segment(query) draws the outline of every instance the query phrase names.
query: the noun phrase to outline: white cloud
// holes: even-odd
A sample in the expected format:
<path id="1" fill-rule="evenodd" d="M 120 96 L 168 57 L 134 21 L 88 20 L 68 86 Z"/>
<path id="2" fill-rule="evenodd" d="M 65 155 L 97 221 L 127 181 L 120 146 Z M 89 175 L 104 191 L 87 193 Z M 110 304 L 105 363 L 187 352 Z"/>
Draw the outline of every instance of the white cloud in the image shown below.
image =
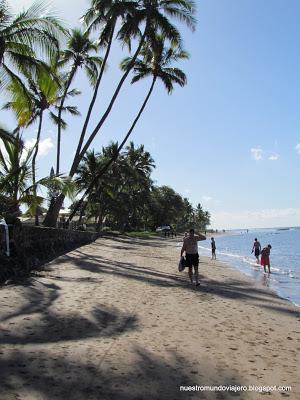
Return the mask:
<path id="1" fill-rule="evenodd" d="M 212 213 L 212 221 L 211 225 L 215 228 L 220 229 L 245 228 L 262 228 L 286 226 L 300 226 L 300 208 L 287 208 L 283 209 L 264 209 L 256 211 L 248 210 L 233 212 L 220 212 Z"/>
<path id="2" fill-rule="evenodd" d="M 267 160 L 273 161 L 277 161 L 279 159 L 279 155 L 277 154 L 273 154 L 267 158 L 269 159 Z"/>
<path id="3" fill-rule="evenodd" d="M 46 156 L 54 146 L 53 141 L 52 143 L 52 138 L 48 137 L 40 141 L 39 146 L 38 157 Z M 37 139 L 33 138 L 25 141 L 25 148 L 28 150 L 35 146 L 36 140 Z"/>
<path id="4" fill-rule="evenodd" d="M 258 147 L 259 148 L 251 148 L 250 151 L 254 160 L 259 161 L 259 160 L 263 160 L 263 151 L 262 149 Z"/>
<path id="5" fill-rule="evenodd" d="M 295 147 L 296 151 L 300 154 L 300 143 L 298 143 Z"/>

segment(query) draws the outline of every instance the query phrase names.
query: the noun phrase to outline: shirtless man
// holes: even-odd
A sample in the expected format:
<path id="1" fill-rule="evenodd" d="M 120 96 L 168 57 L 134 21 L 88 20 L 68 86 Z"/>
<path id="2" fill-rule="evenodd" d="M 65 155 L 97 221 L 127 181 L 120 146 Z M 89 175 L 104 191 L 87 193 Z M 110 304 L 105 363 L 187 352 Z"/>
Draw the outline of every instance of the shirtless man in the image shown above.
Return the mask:
<path id="1" fill-rule="evenodd" d="M 257 264 L 259 264 L 259 256 L 261 252 L 261 245 L 259 241 L 255 238 L 252 250 L 252 254 L 254 251 L 255 258 L 256 256 Z"/>
<path id="2" fill-rule="evenodd" d="M 181 257 L 185 251 L 186 259 L 186 265 L 189 269 L 189 275 L 191 283 L 193 284 L 193 268 L 194 266 L 195 274 L 195 278 L 196 286 L 200 285 L 199 281 L 198 270 L 199 261 L 198 246 L 198 241 L 206 240 L 206 236 L 199 234 L 200 235 L 195 235 L 194 229 L 190 229 L 189 234 L 184 240 L 183 245 L 181 251 Z"/>

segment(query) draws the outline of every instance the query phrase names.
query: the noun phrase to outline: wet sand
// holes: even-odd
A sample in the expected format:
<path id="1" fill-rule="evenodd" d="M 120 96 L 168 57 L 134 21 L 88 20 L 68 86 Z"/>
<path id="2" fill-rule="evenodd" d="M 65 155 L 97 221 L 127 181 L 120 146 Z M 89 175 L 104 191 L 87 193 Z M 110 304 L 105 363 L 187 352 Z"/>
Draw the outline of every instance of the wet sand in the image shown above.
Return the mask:
<path id="1" fill-rule="evenodd" d="M 131 239 L 118 237 L 104 238 L 69 253 L 47 264 L 42 271 L 22 285 L 12 285 L 0 288 L 0 399 L 36 400 L 41 399 L 161 400 L 194 399 L 258 399 L 265 395 L 273 399 L 300 399 L 299 351 L 300 347 L 300 318 L 299 309 L 259 284 L 223 264 L 202 257 L 200 265 L 201 287 L 190 286 L 186 271 L 180 274 L 177 270 L 179 251 L 173 239 Z M 180 386 L 196 386 L 216 385 L 291 386 L 291 392 L 273 392 L 261 394 L 257 392 L 240 392 L 180 391 Z"/>

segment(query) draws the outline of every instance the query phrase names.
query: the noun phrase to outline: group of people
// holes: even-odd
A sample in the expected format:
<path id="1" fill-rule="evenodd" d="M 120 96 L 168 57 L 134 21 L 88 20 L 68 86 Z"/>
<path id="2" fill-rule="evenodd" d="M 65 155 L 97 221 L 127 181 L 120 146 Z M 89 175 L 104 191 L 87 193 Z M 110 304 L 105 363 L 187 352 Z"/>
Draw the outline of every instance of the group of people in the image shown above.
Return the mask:
<path id="1" fill-rule="evenodd" d="M 272 248 L 273 247 L 269 244 L 261 250 L 261 245 L 257 238 L 255 238 L 254 241 L 252 249 L 252 253 L 255 255 L 258 265 L 260 261 L 260 263 L 263 267 L 264 268 L 264 272 L 267 272 L 267 266 L 268 268 L 268 272 L 271 273 L 270 266 L 270 252 Z M 260 259 L 259 261 L 259 257 L 261 257 Z"/>
<path id="2" fill-rule="evenodd" d="M 195 281 L 196 286 L 200 286 L 199 277 L 199 273 L 198 269 L 199 265 L 198 242 L 207 239 L 204 235 L 200 234 L 196 235 L 194 229 L 190 229 L 189 233 L 185 233 L 181 250 L 181 257 L 180 266 L 184 261 L 184 267 L 188 267 L 188 274 L 192 285 Z M 264 269 L 264 272 L 267 272 L 267 266 L 268 268 L 268 272 L 271 273 L 270 266 L 270 253 L 272 246 L 269 244 L 261 250 L 261 245 L 259 241 L 255 237 L 254 243 L 252 248 L 252 252 L 255 256 L 259 265 L 259 260 Z M 216 245 L 215 240 L 212 236 L 211 240 L 211 244 L 212 260 L 216 260 Z M 185 252 L 185 260 L 183 256 Z M 194 275 L 193 272 L 193 267 L 194 269 Z"/>

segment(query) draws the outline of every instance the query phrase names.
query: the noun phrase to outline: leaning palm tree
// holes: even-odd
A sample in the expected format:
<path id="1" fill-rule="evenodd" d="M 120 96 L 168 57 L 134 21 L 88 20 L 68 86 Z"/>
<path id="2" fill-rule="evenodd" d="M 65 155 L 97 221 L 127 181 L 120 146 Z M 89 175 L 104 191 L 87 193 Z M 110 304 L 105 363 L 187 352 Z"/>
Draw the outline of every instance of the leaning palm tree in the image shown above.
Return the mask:
<path id="1" fill-rule="evenodd" d="M 193 30 L 195 29 L 196 21 L 194 17 L 196 8 L 194 0 L 157 0 L 153 1 L 147 0 L 141 0 L 125 1 L 117 0 L 113 3 L 131 3 L 132 7 L 125 17 L 117 34 L 117 38 L 123 43 L 131 44 L 131 38 L 138 38 L 138 43 L 137 48 L 123 75 L 120 80 L 105 111 L 96 126 L 88 137 L 84 144 L 86 130 L 84 128 L 81 134 L 78 145 L 69 174 L 72 177 L 75 173 L 83 157 L 110 114 L 116 100 L 125 81 L 131 71 L 138 56 L 145 43 L 153 38 L 157 32 L 161 33 L 164 37 L 174 45 L 181 45 L 181 36 L 177 28 L 170 20 L 176 19 L 183 23 Z M 44 221 L 45 226 L 55 226 L 58 214 L 64 199 L 63 196 L 59 196 L 55 204 L 50 208 Z M 98 0 L 99 4 L 108 4 L 113 2 L 110 0 Z M 86 126 L 89 122 L 91 114 L 90 112 L 85 122 Z M 111 10 L 109 5 L 108 10 Z M 99 11 L 100 16 L 102 11 Z"/>
<path id="2" fill-rule="evenodd" d="M 97 81 L 98 71 L 102 64 L 102 58 L 97 56 L 92 56 L 91 53 L 98 51 L 98 44 L 90 39 L 88 31 L 84 32 L 77 28 L 71 31 L 67 44 L 67 49 L 61 52 L 59 56 L 58 67 L 63 67 L 66 65 L 70 65 L 70 69 L 66 76 L 64 84 L 64 88 L 58 110 L 58 121 L 57 128 L 58 126 L 57 139 L 57 151 L 56 174 L 58 177 L 60 170 L 60 149 L 61 143 L 62 115 L 65 101 L 70 87 L 77 72 L 81 67 L 85 72 L 92 86 L 94 87 Z"/>
<path id="3" fill-rule="evenodd" d="M 86 190 L 81 198 L 77 203 L 72 213 L 69 218 L 71 220 L 94 185 L 107 171 L 111 165 L 117 158 L 134 129 L 146 106 L 152 93 L 157 80 L 161 80 L 163 83 L 168 93 L 171 94 L 174 88 L 174 82 L 183 88 L 187 81 L 185 73 L 181 69 L 172 67 L 172 63 L 187 59 L 189 56 L 187 52 L 181 49 L 176 46 L 172 46 L 167 48 L 164 46 L 165 41 L 162 35 L 156 35 L 156 37 L 152 39 L 150 44 L 144 46 L 142 53 L 143 58 L 135 60 L 135 63 L 133 68 L 134 76 L 131 83 L 135 83 L 146 77 L 152 76 L 152 83 L 145 99 L 135 119 L 120 145 L 118 147 L 113 155 L 101 169 L 95 174 L 94 178 Z M 122 69 L 126 69 L 128 65 L 132 60 L 128 58 L 121 63 Z"/>
<path id="4" fill-rule="evenodd" d="M 91 0 L 91 6 L 87 11 L 82 18 L 82 22 L 87 26 L 87 32 L 96 32 L 98 35 L 99 48 L 104 48 L 105 52 L 101 69 L 100 69 L 97 81 L 95 85 L 94 91 L 83 126 L 76 152 L 75 160 L 79 156 L 83 143 L 90 119 L 97 97 L 99 89 L 107 64 L 118 21 L 121 20 L 121 29 L 124 29 L 127 23 L 128 19 L 131 19 L 138 3 L 137 1 L 111 0 Z M 133 31 L 127 29 L 127 35 L 123 34 L 122 45 L 126 43 L 130 46 L 130 40 L 133 35 Z M 117 38 L 119 34 L 117 33 Z"/>
<path id="5" fill-rule="evenodd" d="M 178 19 L 184 23 L 194 31 L 196 22 L 194 16 L 196 7 L 194 1 L 190 0 L 155 0 L 157 1 L 141 0 L 131 1 L 125 2 L 120 0 L 116 1 L 105 1 L 97 0 L 92 3 L 99 3 L 130 4 L 130 8 L 126 14 L 126 18 L 117 35 L 118 39 L 123 43 L 127 43 L 131 48 L 131 39 L 139 37 L 139 41 L 138 46 L 133 56 L 126 66 L 124 73 L 118 84 L 116 89 L 106 110 L 98 123 L 82 147 L 84 136 L 86 131 L 82 131 L 79 143 L 70 172 L 71 177 L 75 173 L 80 161 L 103 125 L 110 113 L 122 87 L 134 64 L 145 42 L 150 41 L 155 37 L 156 33 L 159 32 L 174 45 L 181 46 L 181 36 L 177 28 L 172 24 L 168 18 Z M 141 25 L 145 26 L 143 32 L 139 31 Z"/>
<path id="6" fill-rule="evenodd" d="M 56 54 L 59 48 L 59 39 L 66 34 L 58 20 L 55 16 L 49 13 L 47 4 L 42 2 L 36 2 L 26 10 L 14 16 L 10 11 L 6 1 L 2 0 L 0 2 L 0 90 L 9 84 L 11 77 L 16 78 L 16 73 L 30 71 L 34 73 L 36 69 L 45 65 L 39 60 L 39 56 L 44 57 L 50 61 Z"/>

